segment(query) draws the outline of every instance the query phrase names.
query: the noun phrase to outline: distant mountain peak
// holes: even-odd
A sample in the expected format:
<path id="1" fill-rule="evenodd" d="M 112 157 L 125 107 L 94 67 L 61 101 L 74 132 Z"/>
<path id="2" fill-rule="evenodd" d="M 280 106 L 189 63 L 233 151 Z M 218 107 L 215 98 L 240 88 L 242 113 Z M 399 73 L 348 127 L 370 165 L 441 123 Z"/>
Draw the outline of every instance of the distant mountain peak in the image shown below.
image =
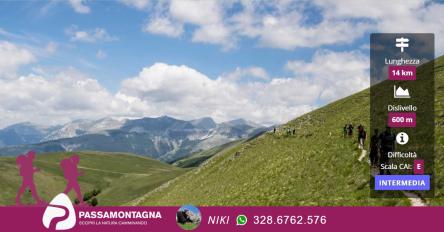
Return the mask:
<path id="1" fill-rule="evenodd" d="M 23 127 L 36 126 L 30 122 L 26 121 L 25 122 L 21 122 L 10 125 L 3 128 L 2 130 L 7 129 L 11 129 L 19 127 Z"/>
<path id="2" fill-rule="evenodd" d="M 4 128 L 0 130 L 0 147 L 4 146 L 15 145 L 19 145 L 30 144 L 39 142 L 46 134 L 58 128 L 57 126 L 46 126 L 38 125 L 28 122 L 23 122 L 21 123 L 17 123 Z"/>
<path id="3" fill-rule="evenodd" d="M 203 117 L 203 118 L 192 120 L 190 122 L 192 125 L 198 128 L 207 129 L 212 129 L 216 127 L 217 125 L 215 121 L 210 117 Z"/>
<path id="4" fill-rule="evenodd" d="M 253 127 L 262 127 L 264 126 L 257 123 L 240 118 L 239 118 L 237 119 L 236 119 L 224 122 L 226 124 L 228 124 L 232 126 L 236 126 L 247 125 Z"/>
<path id="5" fill-rule="evenodd" d="M 165 115 L 158 117 L 158 119 L 172 119 L 176 120 L 178 119 Z"/>
<path id="6" fill-rule="evenodd" d="M 53 131 L 45 136 L 41 141 L 48 141 L 60 139 L 65 138 L 70 138 L 78 136 L 85 134 L 97 134 L 104 133 L 108 130 L 120 128 L 125 122 L 125 120 L 114 119 L 110 117 L 98 119 L 97 120 L 81 119 L 77 119 L 71 122 L 65 124 L 58 129 Z"/>

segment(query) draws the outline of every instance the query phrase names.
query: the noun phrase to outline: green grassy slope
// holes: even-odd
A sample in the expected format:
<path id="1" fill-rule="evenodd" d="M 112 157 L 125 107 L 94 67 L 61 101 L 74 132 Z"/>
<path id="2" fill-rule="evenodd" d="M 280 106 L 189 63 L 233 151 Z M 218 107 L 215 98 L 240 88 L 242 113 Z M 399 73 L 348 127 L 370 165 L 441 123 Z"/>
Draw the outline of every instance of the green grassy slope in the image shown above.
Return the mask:
<path id="1" fill-rule="evenodd" d="M 224 151 L 245 141 L 245 139 L 244 139 L 234 141 L 218 146 L 217 146 L 207 150 L 201 151 L 194 153 L 191 155 L 184 158 L 178 160 L 173 163 L 173 165 L 184 168 L 197 167 L 205 161 L 217 154 Z"/>
<path id="2" fill-rule="evenodd" d="M 163 163 L 149 158 L 127 154 L 92 152 L 79 152 L 80 159 L 79 170 L 84 172 L 84 175 L 79 177 L 79 182 L 82 192 L 87 192 L 97 188 L 103 190 L 98 197 L 99 205 L 120 205 L 130 201 L 157 187 L 163 183 L 184 173 L 186 170 Z M 66 183 L 59 165 L 61 159 L 68 157 L 72 153 L 51 153 L 47 154 L 38 154 L 33 164 L 41 170 L 35 174 L 35 182 L 40 196 L 47 201 L 65 189 Z M 21 183 L 21 178 L 15 163 L 15 157 L 0 157 L 0 205 L 10 205 L 15 204 L 15 195 Z M 21 202 L 29 203 L 31 198 L 30 193 L 26 194 Z M 70 192 L 70 197 L 74 200 L 74 192 Z"/>
<path id="3" fill-rule="evenodd" d="M 369 124 L 369 89 L 342 99 L 291 121 L 282 127 L 277 135 L 269 133 L 230 149 L 223 154 L 213 157 L 208 163 L 197 169 L 173 180 L 134 202 L 141 205 L 181 205 L 187 203 L 199 205 L 354 205 L 410 205 L 409 201 L 404 198 L 385 199 L 369 197 L 369 164 L 357 161 L 360 152 L 357 148 L 356 139 L 342 138 L 342 128 L 344 124 L 350 122 L 355 125 L 362 124 L 368 128 Z M 436 110 L 437 120 L 436 131 L 435 174 L 437 182 L 436 192 L 438 196 L 444 196 L 444 158 L 442 153 L 444 142 L 443 134 L 444 118 L 444 96 L 443 92 L 444 84 L 444 56 L 436 60 Z M 297 135 L 293 136 L 284 135 L 282 128 L 289 127 L 297 128 Z M 429 204 L 444 204 L 443 198 L 427 199 Z M 241 155 L 235 155 L 237 151 Z"/>
<path id="4" fill-rule="evenodd" d="M 435 63 L 435 124 L 435 162 L 435 166 L 434 170 L 435 176 L 435 197 L 428 199 L 429 205 L 444 205 L 444 56 L 438 59 Z"/>

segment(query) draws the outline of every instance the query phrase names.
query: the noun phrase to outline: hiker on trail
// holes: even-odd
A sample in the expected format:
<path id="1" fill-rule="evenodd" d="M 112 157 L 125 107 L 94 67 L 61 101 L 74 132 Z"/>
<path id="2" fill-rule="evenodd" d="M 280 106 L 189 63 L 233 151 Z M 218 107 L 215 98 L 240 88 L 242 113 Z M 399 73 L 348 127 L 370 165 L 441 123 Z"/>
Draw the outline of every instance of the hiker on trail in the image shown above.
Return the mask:
<path id="1" fill-rule="evenodd" d="M 365 142 L 366 138 L 366 131 L 365 131 L 363 126 L 361 125 L 359 125 L 358 130 L 358 137 L 359 149 L 364 149 Z"/>
<path id="2" fill-rule="evenodd" d="M 348 125 L 346 123 L 343 128 L 343 137 L 345 138 L 346 137 L 348 133 L 347 134 L 348 129 Z"/>
<path id="3" fill-rule="evenodd" d="M 42 200 L 38 195 L 34 182 L 33 176 L 35 172 L 39 171 L 39 169 L 33 166 L 33 161 L 35 157 L 35 151 L 29 151 L 26 155 L 20 154 L 16 159 L 16 163 L 19 168 L 19 172 L 22 177 L 22 184 L 18 191 L 17 195 L 16 196 L 16 205 L 21 205 L 21 204 L 20 200 L 23 194 L 27 187 L 31 192 L 32 196 L 36 202 L 36 204 L 45 204 Z"/>
<path id="4" fill-rule="evenodd" d="M 348 128 L 348 136 L 351 137 L 352 137 L 353 133 L 353 130 L 354 128 L 352 124 L 349 124 L 347 130 Z"/>
<path id="5" fill-rule="evenodd" d="M 296 130 L 297 129 L 293 128 L 292 133 L 294 136 L 296 134 Z"/>
<path id="6" fill-rule="evenodd" d="M 276 127 L 273 128 L 273 132 L 275 135 L 276 131 Z"/>
<path id="7" fill-rule="evenodd" d="M 390 175 L 390 170 L 388 169 L 383 169 L 381 168 L 383 164 L 388 166 L 390 159 L 389 161 L 388 154 L 389 152 L 393 152 L 395 148 L 395 145 L 396 135 L 392 132 L 390 127 L 386 127 L 386 128 L 385 132 L 381 133 L 380 138 L 379 138 L 381 143 L 380 152 L 381 157 L 380 158 L 380 174 L 383 175 L 385 174 Z"/>
<path id="8" fill-rule="evenodd" d="M 63 171 L 65 179 L 67 180 L 67 185 L 65 191 L 63 193 L 68 194 L 73 188 L 76 193 L 76 196 L 80 203 L 83 203 L 83 198 L 80 189 L 80 187 L 77 180 L 78 176 L 83 175 L 83 173 L 78 171 L 77 167 L 79 163 L 79 156 L 74 154 L 71 157 L 61 160 L 60 165 Z"/>
<path id="9" fill-rule="evenodd" d="M 378 159 L 379 145 L 379 133 L 378 129 L 375 129 L 374 132 L 373 136 L 371 137 L 370 144 L 370 150 L 369 157 L 371 162 L 371 166 L 373 167 L 377 166 Z"/>

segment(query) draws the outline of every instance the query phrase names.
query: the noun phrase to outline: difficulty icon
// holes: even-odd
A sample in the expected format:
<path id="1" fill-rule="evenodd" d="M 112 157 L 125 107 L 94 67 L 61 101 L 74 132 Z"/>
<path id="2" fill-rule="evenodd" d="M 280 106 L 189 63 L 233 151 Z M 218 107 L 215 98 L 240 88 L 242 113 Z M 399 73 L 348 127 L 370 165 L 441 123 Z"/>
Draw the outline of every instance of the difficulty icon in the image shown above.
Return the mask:
<path id="1" fill-rule="evenodd" d="M 408 134 L 404 132 L 401 132 L 397 134 L 396 139 L 397 143 L 401 145 L 404 145 L 408 143 L 409 139 L 409 138 Z"/>

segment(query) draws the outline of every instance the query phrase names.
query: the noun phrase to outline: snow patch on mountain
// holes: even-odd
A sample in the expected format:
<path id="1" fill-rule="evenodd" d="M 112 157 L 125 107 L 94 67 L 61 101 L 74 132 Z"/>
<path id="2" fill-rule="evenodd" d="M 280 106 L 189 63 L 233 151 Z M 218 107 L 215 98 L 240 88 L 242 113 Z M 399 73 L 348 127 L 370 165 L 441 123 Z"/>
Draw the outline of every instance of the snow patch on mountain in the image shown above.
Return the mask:
<path id="1" fill-rule="evenodd" d="M 61 146 L 62 146 L 64 150 L 69 152 L 77 150 L 80 146 L 81 148 L 81 144 L 61 144 Z"/>
<path id="2" fill-rule="evenodd" d="M 59 129 L 53 131 L 47 135 L 41 140 L 42 142 L 56 140 L 64 138 L 71 138 L 86 134 L 107 134 L 107 130 L 117 129 L 121 127 L 126 121 L 126 119 L 103 118 L 98 120 L 76 120 L 72 122 L 68 123 L 64 125 Z"/>

